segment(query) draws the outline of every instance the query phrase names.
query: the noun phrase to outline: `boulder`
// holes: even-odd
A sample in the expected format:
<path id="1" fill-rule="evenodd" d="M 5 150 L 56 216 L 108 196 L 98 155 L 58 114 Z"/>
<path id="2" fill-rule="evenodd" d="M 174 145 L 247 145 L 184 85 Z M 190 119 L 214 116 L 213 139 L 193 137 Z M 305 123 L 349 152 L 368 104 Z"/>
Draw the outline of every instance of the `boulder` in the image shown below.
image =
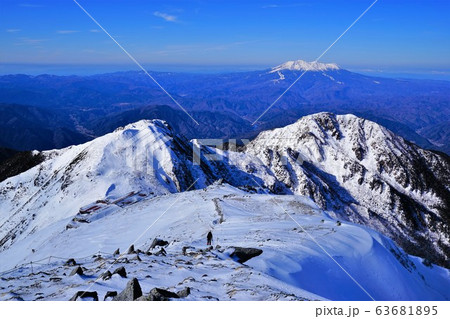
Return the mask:
<path id="1" fill-rule="evenodd" d="M 68 301 L 75 301 L 79 298 L 93 298 L 93 301 L 98 301 L 98 295 L 96 291 L 79 291 Z"/>
<path id="2" fill-rule="evenodd" d="M 73 266 L 77 265 L 76 261 L 74 260 L 76 259 L 71 258 L 67 260 L 64 265 L 67 266 Z"/>
<path id="3" fill-rule="evenodd" d="M 128 250 L 127 253 L 128 254 L 135 254 L 136 252 L 134 246 L 135 245 L 131 245 Z"/>
<path id="4" fill-rule="evenodd" d="M 146 296 L 142 296 L 138 298 L 133 301 L 148 301 L 147 297 Z"/>
<path id="5" fill-rule="evenodd" d="M 263 252 L 263 250 L 255 248 L 234 247 L 233 246 L 234 250 L 230 255 L 230 257 L 240 263 L 243 263 L 249 260 L 254 257 L 261 255 Z"/>
<path id="6" fill-rule="evenodd" d="M 178 294 L 174 293 L 164 289 L 159 288 L 155 288 L 153 289 L 152 289 L 147 297 L 147 300 L 150 301 L 168 301 L 171 299 L 176 299 L 180 298 Z"/>
<path id="7" fill-rule="evenodd" d="M 122 278 L 126 278 L 127 276 L 126 270 L 125 267 L 121 266 L 122 267 L 119 267 L 113 271 L 112 275 L 117 274 L 121 276 Z"/>
<path id="8" fill-rule="evenodd" d="M 113 301 L 133 301 L 137 299 L 142 296 L 142 291 L 139 283 L 137 279 L 136 278 L 132 278 L 127 284 L 125 289 L 118 295 L 113 298 Z"/>
<path id="9" fill-rule="evenodd" d="M 74 268 L 70 274 L 70 276 L 74 276 L 76 274 L 80 275 L 80 276 L 84 274 L 83 270 L 80 266 L 76 266 L 78 267 Z"/>
<path id="10" fill-rule="evenodd" d="M 179 297 L 180 298 L 185 298 L 190 295 L 190 287 L 186 287 L 182 290 L 177 292 L 177 294 Z"/>
<path id="11" fill-rule="evenodd" d="M 108 270 L 102 274 L 101 278 L 104 280 L 108 280 L 112 277 L 112 273 Z"/>
<path id="12" fill-rule="evenodd" d="M 151 250 L 158 246 L 167 246 L 169 243 L 167 241 L 157 238 L 155 238 L 147 251 Z"/>
<path id="13" fill-rule="evenodd" d="M 107 292 L 104 297 L 104 301 L 108 298 L 113 298 L 117 296 L 118 295 L 117 291 L 107 291 Z"/>
<path id="14" fill-rule="evenodd" d="M 167 253 L 164 248 L 161 248 L 161 249 L 153 255 L 158 256 L 162 255 L 160 256 L 166 256 L 167 254 Z"/>

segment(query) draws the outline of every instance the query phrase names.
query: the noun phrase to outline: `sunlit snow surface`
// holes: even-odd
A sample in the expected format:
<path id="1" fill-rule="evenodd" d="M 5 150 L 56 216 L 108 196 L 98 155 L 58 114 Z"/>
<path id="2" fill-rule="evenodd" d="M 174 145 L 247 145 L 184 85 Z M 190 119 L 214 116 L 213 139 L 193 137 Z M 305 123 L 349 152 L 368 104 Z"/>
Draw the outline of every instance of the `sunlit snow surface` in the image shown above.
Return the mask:
<path id="1" fill-rule="evenodd" d="M 421 259 L 404 254 L 387 238 L 365 227 L 347 223 L 340 225 L 303 196 L 279 196 L 247 193 L 227 185 L 213 185 L 206 189 L 148 198 L 122 207 L 114 206 L 108 214 L 72 229 L 65 228 L 73 216 L 56 215 L 50 224 L 14 243 L 14 248 L 0 252 L 1 272 L 21 264 L 51 256 L 64 257 L 60 260 L 52 258 L 33 265 L 33 275 L 30 265 L 1 275 L 0 296 L 2 300 L 21 298 L 27 300 L 67 300 L 80 290 L 96 290 L 101 301 L 107 291 L 124 289 L 128 279 L 136 276 L 145 293 L 156 286 L 175 291 L 190 287 L 191 293 L 186 300 L 314 300 L 318 299 L 345 300 L 370 300 L 370 298 L 302 229 L 307 231 L 375 300 L 448 300 L 450 296 L 450 280 L 448 270 L 435 266 L 427 267 L 422 264 Z M 160 256 L 140 254 L 142 261 L 132 260 L 135 254 L 122 256 L 128 259 L 129 263 L 117 262 L 111 266 L 115 259 L 111 254 L 118 248 L 124 253 L 133 242 L 136 249 L 147 250 L 155 236 L 168 241 L 167 256 Z M 233 246 L 261 248 L 263 253 L 241 265 L 229 257 Z M 64 266 L 65 258 L 74 258 L 86 268 L 85 275 L 68 276 L 73 267 Z M 95 280 L 110 267 L 111 272 L 119 266 L 125 266 L 129 278 L 115 275 L 109 280 Z M 200 252 L 206 248 L 206 235 L 209 230 L 214 234 L 213 247 L 220 246 L 209 252 Z M 184 246 L 190 246 L 187 256 L 181 253 Z M 93 258 L 100 251 L 104 261 Z"/>

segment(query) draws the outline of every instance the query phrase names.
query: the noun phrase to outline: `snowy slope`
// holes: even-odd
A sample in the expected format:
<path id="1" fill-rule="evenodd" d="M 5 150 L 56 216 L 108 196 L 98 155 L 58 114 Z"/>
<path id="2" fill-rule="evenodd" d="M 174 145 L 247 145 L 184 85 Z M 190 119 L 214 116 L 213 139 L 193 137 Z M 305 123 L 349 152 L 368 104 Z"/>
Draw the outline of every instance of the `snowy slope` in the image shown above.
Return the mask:
<path id="1" fill-rule="evenodd" d="M 399 137 L 376 123 L 351 115 L 335 115 L 328 113 L 320 113 L 304 117 L 295 123 L 286 127 L 260 133 L 246 148 L 246 152 L 258 157 L 293 193 L 310 197 L 323 208 L 334 212 L 341 218 L 373 227 L 393 239 L 411 253 L 428 257 L 435 262 L 448 265 L 448 258 L 450 250 L 449 214 L 450 204 L 450 163 L 446 157 L 432 152 L 423 150 Z"/>
<path id="2" fill-rule="evenodd" d="M 64 230 L 65 218 L 56 221 L 57 227 L 46 227 L 17 243 L 16 249 L 1 252 L 2 268 L 9 268 L 16 262 L 22 263 L 46 259 L 34 264 L 32 275 L 30 265 L 1 275 L 0 298 L 33 300 L 37 298 L 47 300 L 67 300 L 79 290 L 97 291 L 101 300 L 109 290 L 121 291 L 132 276 L 138 279 L 145 293 L 155 287 L 178 291 L 187 287 L 192 288 L 187 300 L 314 300 L 321 299 L 344 300 L 370 300 L 369 296 L 348 277 L 324 251 L 322 247 L 376 300 L 448 300 L 450 283 L 449 271 L 436 266 L 431 268 L 424 266 L 419 258 L 408 256 L 396 247 L 391 240 L 367 228 L 349 223 L 338 224 L 308 199 L 300 196 L 279 196 L 247 193 L 227 185 L 213 185 L 206 189 L 145 199 L 132 206 L 117 209 L 105 218 L 83 225 L 76 229 Z M 125 254 L 113 265 L 114 257 L 110 254 L 118 248 L 124 253 L 133 242 L 136 250 L 146 251 L 155 236 L 168 241 L 167 256 L 138 254 L 141 260 L 136 259 L 136 254 Z M 241 265 L 229 257 L 233 246 L 261 248 L 263 253 Z M 85 268 L 84 275 L 67 276 L 74 267 L 64 266 L 64 259 L 46 260 L 48 256 L 73 258 Z M 109 280 L 93 281 L 108 269 L 113 270 L 120 266 L 126 267 L 128 279 L 115 275 Z M 210 229 L 214 235 L 214 249 L 205 252 L 205 236 Z M 182 247 L 190 247 L 187 254 L 182 254 Z M 295 223 L 284 211 L 290 213 Z"/>

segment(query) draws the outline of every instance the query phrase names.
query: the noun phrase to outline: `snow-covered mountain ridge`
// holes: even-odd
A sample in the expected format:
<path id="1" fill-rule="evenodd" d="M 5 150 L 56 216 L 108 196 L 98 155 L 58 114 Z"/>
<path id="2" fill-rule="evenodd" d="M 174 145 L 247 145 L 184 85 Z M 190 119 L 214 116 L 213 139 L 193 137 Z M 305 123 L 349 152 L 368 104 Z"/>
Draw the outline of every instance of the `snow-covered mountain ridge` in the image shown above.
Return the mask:
<path id="1" fill-rule="evenodd" d="M 276 178 L 255 158 L 236 153 L 229 156 L 238 164 L 234 165 L 209 160 L 203 155 L 208 149 L 203 150 L 199 165 L 193 162 L 193 145 L 181 137 L 175 136 L 166 122 L 158 120 L 143 120 L 118 129 L 111 133 L 84 144 L 42 153 L 46 160 L 41 164 L 21 174 L 8 179 L 0 183 L 0 252 L 22 237 L 52 223 L 58 213 L 58 218 L 74 216 L 81 207 L 95 203 L 99 201 L 112 203 L 123 198 L 140 194 L 140 197 L 151 197 L 193 189 L 202 188 L 224 177 L 230 183 L 237 186 L 254 185 L 253 178 L 262 183 L 267 180 L 272 185 L 277 185 Z M 255 170 L 251 176 L 243 169 L 250 161 Z"/>
<path id="2" fill-rule="evenodd" d="M 279 180 L 294 193 L 310 197 L 324 209 L 337 213 L 339 217 L 372 227 L 392 238 L 410 253 L 427 257 L 434 261 L 449 267 L 450 245 L 449 217 L 450 207 L 450 162 L 447 156 L 424 150 L 396 135 L 376 123 L 351 115 L 336 115 L 328 113 L 321 113 L 305 117 L 293 124 L 282 128 L 263 132 L 247 146 L 246 152 L 259 158 Z"/>
<path id="3" fill-rule="evenodd" d="M 208 254 L 199 253 L 206 273 L 220 266 L 225 271 L 222 280 L 231 281 L 237 265 L 228 262 L 227 249 L 237 246 L 263 247 L 264 254 L 248 263 L 274 295 L 256 294 L 256 299 L 283 299 L 292 294 L 298 298 L 364 299 L 359 291 L 348 289 L 348 295 L 343 295 L 327 286 L 327 282 L 340 281 L 333 270 L 331 277 L 313 277 L 324 285 L 318 286 L 306 280 L 322 261 L 312 257 L 322 253 L 319 247 L 305 237 L 298 246 L 295 236 L 304 236 L 303 229 L 287 217 L 285 211 L 294 215 L 296 221 L 317 238 L 339 236 L 328 241 L 332 255 L 339 258 L 351 251 L 342 263 L 356 273 L 366 259 L 381 269 L 379 275 L 383 284 L 395 274 L 403 273 L 398 283 L 400 291 L 386 292 L 373 277 L 365 283 L 373 291 L 384 291 L 377 295 L 377 299 L 427 299 L 427 295 L 439 299 L 449 299 L 439 286 L 448 287 L 448 271 L 437 266 L 429 267 L 430 261 L 447 267 L 449 241 L 448 220 L 450 168 L 447 157 L 421 149 L 375 123 L 350 115 L 319 113 L 304 118 L 286 127 L 260 133 L 242 152 L 222 151 L 199 145 L 200 141 L 190 142 L 175 134 L 166 122 L 158 120 L 136 122 L 85 144 L 41 153 L 46 158 L 40 165 L 0 183 L 0 271 L 51 256 L 78 258 L 101 251 L 106 263 L 114 263 L 112 252 L 117 248 L 126 249 L 144 226 L 156 221 L 154 230 L 139 243 L 144 248 L 152 238 L 159 236 L 169 239 L 170 261 L 174 266 L 187 268 L 192 276 L 195 270 L 177 263 L 181 248 L 188 245 L 200 250 L 207 228 L 213 228 L 219 248 Z M 145 285 L 161 285 L 162 281 L 146 280 L 138 259 L 130 267 Z M 40 270 L 61 277 L 66 269 L 58 264 L 46 265 Z M 151 259 L 145 262 L 154 263 L 164 280 L 171 275 L 160 267 L 166 261 Z M 95 277 L 100 274 L 101 267 L 85 260 L 84 264 Z M 388 236 L 409 253 L 426 259 L 409 256 L 376 231 Z M 201 147 L 200 163 L 196 162 L 193 155 L 194 146 Z M 82 277 L 77 283 L 69 281 L 78 288 L 90 281 Z M 23 287 L 19 269 L 12 280 Z M 195 299 L 199 299 L 206 292 L 199 286 Z M 209 158 L 214 152 L 224 157 L 219 161 Z M 222 290 L 215 298 L 233 297 Z M 19 290 L 27 299 L 34 290 Z M 295 228 L 295 234 L 283 237 L 290 227 Z M 239 286 L 232 289 L 248 291 L 249 286 Z M 244 292 L 238 299 L 253 298 Z M 369 278 L 367 273 L 360 271 L 360 278 Z M 120 280 L 111 283 L 117 287 L 123 285 Z M 423 286 L 433 287 L 434 293 Z M 283 259 L 282 265 L 274 262 Z"/>

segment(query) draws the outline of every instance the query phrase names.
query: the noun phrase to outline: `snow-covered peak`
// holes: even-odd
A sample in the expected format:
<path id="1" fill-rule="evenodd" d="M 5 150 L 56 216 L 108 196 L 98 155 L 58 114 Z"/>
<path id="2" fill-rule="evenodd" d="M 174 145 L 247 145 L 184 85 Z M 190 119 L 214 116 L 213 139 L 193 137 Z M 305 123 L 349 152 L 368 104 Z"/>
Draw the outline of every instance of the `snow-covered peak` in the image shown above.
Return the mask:
<path id="1" fill-rule="evenodd" d="M 277 179 L 287 185 L 293 193 L 310 197 L 324 209 L 341 213 L 342 218 L 348 218 L 355 222 L 370 226 L 394 238 L 406 248 L 408 242 L 421 240 L 415 230 L 419 228 L 430 232 L 430 240 L 421 242 L 421 251 L 427 251 L 427 258 L 434 260 L 445 260 L 445 255 L 436 243 L 439 237 L 446 247 L 450 244 L 450 237 L 438 229 L 445 229 L 443 223 L 438 220 L 448 212 L 447 203 L 448 191 L 439 191 L 445 188 L 450 177 L 448 160 L 435 153 L 423 150 L 393 133 L 377 123 L 352 115 L 337 115 L 329 113 L 318 113 L 301 118 L 296 122 L 285 127 L 263 132 L 246 146 L 247 152 L 261 159 L 266 166 L 271 168 Z M 414 249 L 409 252 L 417 253 Z"/>
<path id="2" fill-rule="evenodd" d="M 130 130 L 135 130 L 144 131 L 150 129 L 148 128 L 153 128 L 153 131 L 159 130 L 163 129 L 162 130 L 168 133 L 172 133 L 172 130 L 167 122 L 163 120 L 155 119 L 150 120 L 144 119 L 145 120 L 140 120 L 136 122 L 128 124 L 124 127 L 120 127 L 115 130 L 114 132 Z"/>
<path id="3" fill-rule="evenodd" d="M 298 60 L 294 61 L 288 61 L 284 63 L 273 68 L 272 67 L 271 73 L 272 73 L 284 70 L 299 71 L 321 71 L 336 70 L 340 69 L 338 65 L 334 63 L 307 62 L 303 60 Z"/>

